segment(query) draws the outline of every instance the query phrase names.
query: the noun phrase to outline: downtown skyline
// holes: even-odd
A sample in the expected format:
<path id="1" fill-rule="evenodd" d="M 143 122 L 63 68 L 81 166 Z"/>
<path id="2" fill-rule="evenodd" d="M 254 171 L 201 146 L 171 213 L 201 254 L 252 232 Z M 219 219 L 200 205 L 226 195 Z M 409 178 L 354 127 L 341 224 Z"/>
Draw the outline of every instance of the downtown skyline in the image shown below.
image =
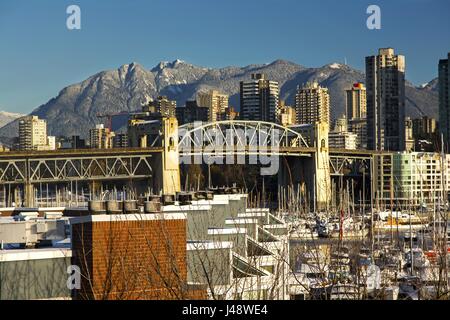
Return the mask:
<path id="1" fill-rule="evenodd" d="M 292 306 L 296 313 L 314 301 L 341 300 L 450 300 L 450 40 L 449 0 L 225 0 L 38 0 L 0 0 L 0 301 L 51 300 L 67 304 L 71 301 L 107 300 L 110 311 L 114 300 L 153 300 L 152 313 L 161 304 L 165 318 L 274 318 Z M 163 305 L 165 300 L 178 301 L 178 305 Z M 300 310 L 295 300 L 303 300 Z"/>
<path id="2" fill-rule="evenodd" d="M 377 48 L 391 46 L 400 54 L 406 55 L 406 79 L 417 86 L 437 78 L 437 61 L 449 50 L 443 40 L 449 37 L 450 24 L 444 17 L 442 8 L 449 6 L 447 2 L 419 0 L 415 1 L 398 1 L 394 4 L 384 1 L 373 1 L 381 7 L 382 17 L 382 30 L 368 30 L 365 23 L 368 16 L 365 11 L 370 2 L 354 1 L 338 5 L 328 1 L 321 1 L 317 4 L 293 1 L 283 1 L 271 10 L 264 10 L 270 4 L 264 1 L 260 2 L 262 8 L 255 8 L 253 1 L 240 4 L 234 1 L 209 5 L 204 0 L 186 4 L 174 0 L 169 3 L 135 1 L 130 5 L 113 1 L 94 3 L 76 1 L 82 12 L 82 29 L 69 31 L 65 25 L 65 8 L 73 2 L 63 1 L 57 5 L 42 0 L 39 5 L 22 2 L 3 2 L 0 6 L 0 36 L 8 45 L 0 49 L 0 110 L 27 113 L 57 95 L 60 90 L 68 85 L 79 82 L 100 71 L 115 69 L 121 65 L 135 61 L 150 69 L 160 61 L 181 59 L 193 64 L 210 68 L 269 63 L 277 59 L 285 59 L 307 67 L 319 67 L 333 62 L 346 63 L 359 70 L 364 70 L 364 57 L 372 54 Z M 268 31 L 249 37 L 249 32 L 254 26 L 252 22 L 268 24 Z M 424 22 L 418 23 L 414 17 L 419 11 Z M 272 37 L 276 41 L 264 43 L 266 36 Z M 421 44 L 411 40 L 411 35 L 421 40 Z"/>

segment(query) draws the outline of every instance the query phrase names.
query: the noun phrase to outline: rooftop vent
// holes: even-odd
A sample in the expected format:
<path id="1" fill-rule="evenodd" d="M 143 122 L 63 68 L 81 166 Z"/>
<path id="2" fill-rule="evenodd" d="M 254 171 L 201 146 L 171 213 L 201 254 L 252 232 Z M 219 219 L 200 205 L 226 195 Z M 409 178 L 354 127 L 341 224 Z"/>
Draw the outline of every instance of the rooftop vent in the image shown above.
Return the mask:
<path id="1" fill-rule="evenodd" d="M 106 203 L 106 210 L 108 214 L 121 214 L 123 211 L 123 203 L 122 201 L 114 200 L 108 200 Z"/>
<path id="2" fill-rule="evenodd" d="M 163 204 L 166 205 L 173 205 L 175 203 L 175 199 L 174 195 L 166 194 L 167 195 L 163 195 L 162 200 L 163 198 Z"/>
<path id="3" fill-rule="evenodd" d="M 180 193 L 182 192 L 178 193 L 178 200 L 181 206 L 182 205 L 190 205 L 192 203 L 193 197 L 193 193 Z"/>
<path id="4" fill-rule="evenodd" d="M 14 219 L 17 221 L 28 221 L 33 219 L 37 219 L 39 217 L 39 213 L 37 212 L 28 212 L 24 211 L 26 212 L 20 212 L 18 215 L 14 216 Z"/>
<path id="5" fill-rule="evenodd" d="M 88 203 L 88 209 L 91 215 L 105 214 L 106 212 L 106 201 L 100 200 L 90 200 Z"/>

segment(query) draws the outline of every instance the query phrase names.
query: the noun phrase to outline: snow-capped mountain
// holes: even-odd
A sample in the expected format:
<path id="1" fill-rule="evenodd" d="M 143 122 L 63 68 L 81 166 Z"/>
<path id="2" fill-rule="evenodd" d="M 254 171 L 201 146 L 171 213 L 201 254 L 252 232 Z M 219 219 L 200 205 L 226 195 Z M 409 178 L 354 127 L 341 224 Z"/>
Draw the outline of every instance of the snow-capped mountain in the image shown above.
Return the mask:
<path id="1" fill-rule="evenodd" d="M 7 124 L 14 120 L 24 116 L 24 114 L 15 113 L 3 111 L 0 111 L 0 127 L 2 127 Z"/>
<path id="2" fill-rule="evenodd" d="M 277 60 L 268 64 L 251 65 L 242 67 L 207 68 L 190 64 L 181 60 L 170 62 L 161 62 L 149 70 L 137 63 L 126 64 L 115 70 L 102 71 L 81 82 L 62 89 L 56 97 L 35 109 L 31 113 L 47 120 L 49 134 L 69 136 L 75 134 L 88 136 L 88 129 L 104 120 L 96 118 L 96 114 L 114 113 L 124 111 L 132 111 L 140 109 L 141 103 L 159 95 L 166 95 L 171 99 L 176 100 L 179 107 L 184 105 L 186 100 L 195 98 L 196 92 L 214 88 L 230 95 L 230 104 L 239 110 L 239 81 L 249 79 L 252 73 L 265 73 L 268 78 L 279 82 L 281 99 L 285 99 L 288 104 L 293 105 L 297 86 L 314 80 L 329 88 L 331 103 L 331 115 L 333 119 L 344 113 L 345 107 L 345 90 L 355 82 L 365 80 L 364 73 L 344 64 L 334 62 L 318 68 L 309 68 L 284 60 Z M 428 85 L 422 88 L 407 84 L 406 92 L 407 96 L 406 113 L 411 116 L 426 114 L 436 117 L 438 101 L 436 90 L 432 90 Z M 17 120 L 0 129 L 0 136 L 12 137 L 17 135 Z"/>
<path id="3" fill-rule="evenodd" d="M 438 89 L 438 78 L 436 78 L 432 80 L 431 81 L 420 86 L 421 88 L 433 91 L 437 91 Z"/>

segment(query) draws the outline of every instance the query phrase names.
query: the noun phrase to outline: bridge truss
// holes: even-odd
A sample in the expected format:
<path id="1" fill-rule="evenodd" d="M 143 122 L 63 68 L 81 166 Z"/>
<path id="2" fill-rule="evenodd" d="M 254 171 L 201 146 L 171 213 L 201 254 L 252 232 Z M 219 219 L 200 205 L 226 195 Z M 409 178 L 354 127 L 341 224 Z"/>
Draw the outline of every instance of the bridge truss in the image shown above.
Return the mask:
<path id="1" fill-rule="evenodd" d="M 283 154 L 295 149 L 299 151 L 304 150 L 310 149 L 308 143 L 300 133 L 288 128 L 274 123 L 259 121 L 234 120 L 206 123 L 195 123 L 184 125 L 179 127 L 179 147 L 180 155 L 186 155 L 205 154 L 213 156 L 222 156 L 226 154 L 244 155 L 257 154 Z"/>
<path id="2" fill-rule="evenodd" d="M 53 156 L 34 157 L 30 158 L 25 156 L 20 158 L 12 159 L 0 159 L 0 184 L 52 183 L 89 180 L 106 180 L 147 178 L 152 176 L 153 172 L 151 164 L 151 154 L 129 155 L 121 153 L 116 155 L 112 150 L 109 155 L 95 155 L 61 156 L 61 153 L 55 152 Z"/>
<path id="3" fill-rule="evenodd" d="M 333 176 L 342 176 L 340 175 L 357 176 L 362 174 L 366 175 L 370 174 L 370 168 L 373 158 L 369 156 L 351 155 L 352 154 L 347 155 L 341 154 L 337 155 L 329 154 L 330 171 L 330 175 Z"/>

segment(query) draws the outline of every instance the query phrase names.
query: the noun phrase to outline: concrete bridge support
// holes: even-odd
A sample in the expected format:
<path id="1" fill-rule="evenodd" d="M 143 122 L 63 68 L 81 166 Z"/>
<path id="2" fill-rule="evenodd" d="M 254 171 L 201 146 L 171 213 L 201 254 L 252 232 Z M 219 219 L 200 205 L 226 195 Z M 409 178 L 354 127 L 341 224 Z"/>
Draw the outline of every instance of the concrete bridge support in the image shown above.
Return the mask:
<path id="1" fill-rule="evenodd" d="M 326 210 L 329 206 L 331 198 L 331 185 L 329 161 L 328 136 L 328 126 L 325 124 L 317 123 L 313 132 L 310 140 L 313 144 L 315 151 L 310 157 L 285 156 L 280 167 L 279 184 L 286 187 L 290 186 L 296 189 L 300 186 L 305 186 L 307 196 L 311 210 Z"/>
<path id="2" fill-rule="evenodd" d="M 181 191 L 178 144 L 179 137 L 178 136 L 178 123 L 176 118 L 162 118 L 162 125 L 163 138 L 162 142 L 163 152 L 154 156 L 152 160 L 153 176 L 153 188 L 155 193 L 160 191 L 164 194 L 174 194 L 177 192 Z"/>

